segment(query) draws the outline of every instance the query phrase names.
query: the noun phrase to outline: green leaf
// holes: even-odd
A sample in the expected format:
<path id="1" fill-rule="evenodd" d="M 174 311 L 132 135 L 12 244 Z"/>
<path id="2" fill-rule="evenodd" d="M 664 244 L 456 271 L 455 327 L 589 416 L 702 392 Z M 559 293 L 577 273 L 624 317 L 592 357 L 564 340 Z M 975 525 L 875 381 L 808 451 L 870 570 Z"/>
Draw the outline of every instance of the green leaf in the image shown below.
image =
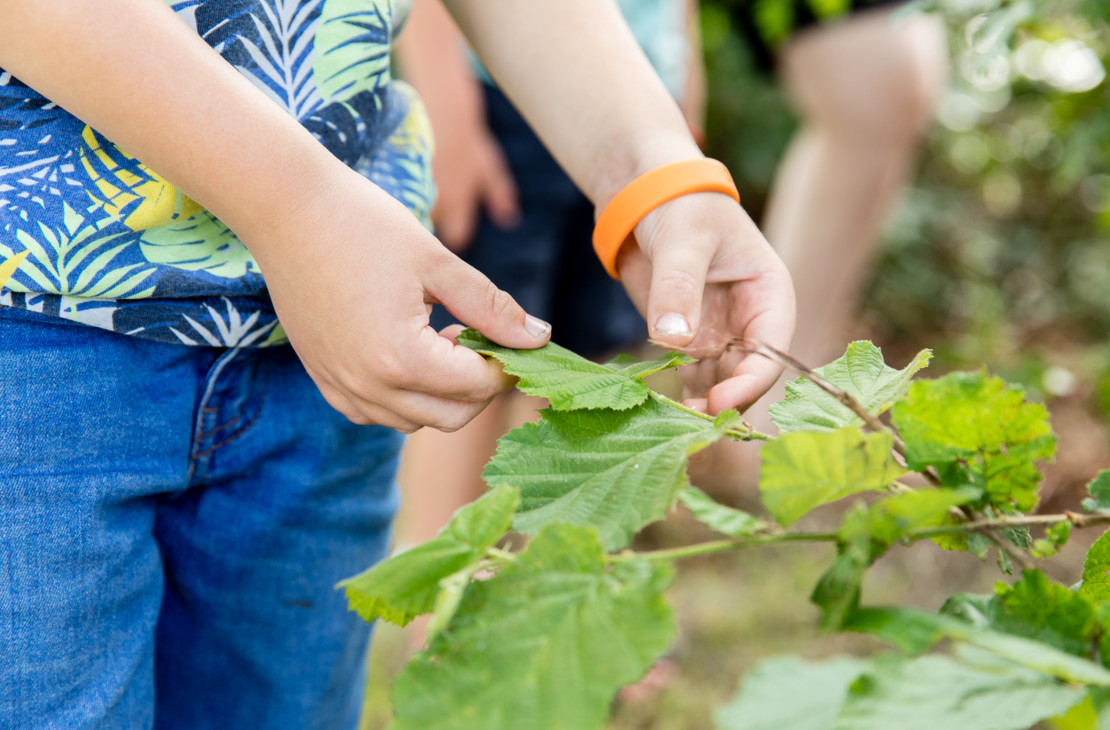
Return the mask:
<path id="1" fill-rule="evenodd" d="M 596 526 L 607 549 L 626 547 L 634 533 L 648 523 L 662 518 L 674 503 L 679 489 L 687 483 L 685 468 L 688 455 L 718 440 L 740 417 L 731 411 L 711 422 L 653 400 L 623 411 L 605 410 L 558 411 L 546 408 L 539 423 L 529 423 L 508 433 L 499 442 L 497 454 L 487 466 L 483 476 L 489 485 L 509 484 L 521 487 L 522 501 L 513 525 L 515 530 L 533 535 L 549 524 L 560 523 Z"/>
<path id="2" fill-rule="evenodd" d="M 1053 730 L 1099 730 L 1098 714 L 1090 694 L 1088 694 L 1084 701 L 1076 705 L 1063 715 L 1053 718 L 1049 723 Z"/>
<path id="3" fill-rule="evenodd" d="M 1034 640 L 1084 658 L 1091 654 L 1098 627 L 1095 607 L 1087 597 L 1049 579 L 1043 572 L 1034 570 L 1025 572 L 1020 581 L 1013 585 L 999 584 L 996 588 L 996 594 L 984 606 L 984 616 L 990 629 Z"/>
<path id="4" fill-rule="evenodd" d="M 694 518 L 712 529 L 729 537 L 737 538 L 751 536 L 766 528 L 765 522 L 746 512 L 723 505 L 695 487 L 689 486 L 679 492 L 679 501 L 689 509 Z"/>
<path id="5" fill-rule="evenodd" d="M 811 595 L 811 601 L 822 610 L 819 626 L 824 631 L 836 631 L 843 627 L 858 608 L 861 594 L 863 578 L 872 561 L 869 543 L 851 543 L 841 546 L 840 552 L 832 565 L 819 579 Z"/>
<path id="6" fill-rule="evenodd" d="M 1103 603 L 1110 602 L 1110 530 L 1101 536 L 1089 549 L 1084 564 L 1080 593 L 1096 603 Z"/>
<path id="7" fill-rule="evenodd" d="M 846 515 L 838 532 L 838 557 L 818 581 L 811 596 L 811 601 L 822 610 L 820 629 L 833 632 L 843 627 L 858 607 L 865 573 L 875 560 L 883 554 L 890 545 L 917 529 L 942 523 L 947 519 L 949 508 L 975 497 L 976 490 L 923 490 L 884 497 L 871 505 L 858 504 Z"/>
<path id="8" fill-rule="evenodd" d="M 864 608 L 854 612 L 844 627 L 850 630 L 873 634 L 893 643 L 907 653 L 922 653 L 946 638 L 963 642 L 980 648 L 1025 667 L 1074 683 L 1110 687 L 1110 671 L 1088 660 L 1069 654 L 1049 645 L 1029 639 L 975 626 L 955 618 L 913 609 L 887 608 Z"/>
<path id="9" fill-rule="evenodd" d="M 762 663 L 745 682 L 737 698 L 717 715 L 718 730 L 935 730 L 942 727 L 963 730 L 1023 730 L 1046 718 L 1065 712 L 1086 697 L 1084 689 L 1062 685 L 1052 677 L 1009 663 L 991 663 L 988 667 L 943 656 L 911 658 L 885 654 L 868 661 L 843 658 L 822 662 L 803 662 L 793 658 L 775 659 Z"/>
<path id="10" fill-rule="evenodd" d="M 605 364 L 605 366 L 629 377 L 640 380 L 662 371 L 695 363 L 696 359 L 686 354 L 669 352 L 656 359 L 647 361 L 642 361 L 634 357 L 626 355 L 619 355 Z"/>
<path id="11" fill-rule="evenodd" d="M 924 489 L 887 496 L 871 504 L 866 511 L 866 520 L 859 523 L 854 529 L 865 530 L 872 540 L 884 546 L 889 546 L 919 529 L 950 524 L 951 509 L 977 499 L 980 492 L 973 488 L 958 489 Z"/>
<path id="12" fill-rule="evenodd" d="M 1083 501 L 1083 507 L 1087 512 L 1110 511 L 1110 470 L 1102 470 L 1088 485 L 1088 490 L 1091 497 Z"/>
<path id="13" fill-rule="evenodd" d="M 905 399 L 893 408 L 893 421 L 907 445 L 906 459 L 910 469 L 920 471 L 929 466 L 937 467 L 945 485 L 956 487 L 970 484 L 983 490 L 982 506 L 993 505 L 1001 512 L 1028 511 L 1035 507 L 1040 473 L 1034 462 L 1053 459 L 1056 439 L 1051 430 L 1047 411 L 1043 405 L 1026 402 L 1023 389 L 982 373 L 954 373 L 936 380 L 915 382 Z"/>
<path id="14" fill-rule="evenodd" d="M 613 696 L 620 687 L 640 679 L 670 643 L 676 630 L 672 613 L 662 595 L 674 575 L 669 567 L 638 559 L 607 569 L 601 545 L 592 529 L 562 525 L 547 528 L 503 572 L 492 579 L 471 584 L 451 624 L 433 639 L 428 651 L 418 654 L 395 683 L 395 730 L 591 730 L 605 725 Z"/>
<path id="15" fill-rule="evenodd" d="M 858 341 L 850 344 L 844 356 L 814 371 L 824 379 L 854 397 L 872 414 L 880 415 L 906 394 L 915 373 L 927 366 L 933 354 L 928 350 L 923 350 L 901 371 L 886 366 L 880 349 L 867 341 Z M 862 419 L 835 397 L 827 393 L 811 381 L 803 377 L 787 385 L 785 398 L 769 407 L 772 420 L 782 433 L 801 431 L 824 431 L 862 424 Z"/>
<path id="16" fill-rule="evenodd" d="M 838 657 L 818 662 L 810 662 L 794 656 L 774 657 L 761 663 L 745 677 L 737 697 L 717 712 L 716 725 L 719 730 L 829 730 L 834 727 L 851 687 L 868 667 L 868 662 L 848 657 Z"/>
<path id="17" fill-rule="evenodd" d="M 1067 521 L 1049 526 L 1046 530 L 1044 538 L 1035 540 L 1031 550 L 1033 557 L 1040 559 L 1045 559 L 1055 556 L 1069 540 L 1073 526 L 1071 522 Z"/>
<path id="18" fill-rule="evenodd" d="M 614 364 L 595 363 L 551 342 L 536 350 L 514 350 L 497 345 L 472 329 L 467 329 L 457 337 L 459 343 L 482 354 L 494 357 L 502 363 L 506 372 L 519 378 L 518 389 L 531 395 L 547 398 L 555 410 L 600 409 L 624 410 L 643 403 L 649 396 L 649 389 L 642 378 L 669 367 L 676 367 L 693 361 L 686 356 L 671 353 L 655 361 L 631 364 L 621 361 Z"/>
<path id="19" fill-rule="evenodd" d="M 1096 618 L 1100 627 L 1100 632 L 1098 643 L 1099 658 L 1102 664 L 1110 669 L 1110 603 L 1103 602 L 1095 604 Z M 1110 706 L 1107 706 L 1107 712 L 1110 712 Z M 1108 698 L 1110 698 L 1110 690 L 1108 690 Z M 1107 720 L 1110 721 L 1110 713 L 1108 715 Z"/>
<path id="20" fill-rule="evenodd" d="M 888 433 L 863 434 L 856 428 L 845 428 L 829 432 L 794 432 L 769 442 L 763 447 L 760 487 L 765 504 L 780 524 L 787 527 L 815 508 L 853 494 L 883 489 L 904 473 L 891 456 L 892 436 Z"/>
<path id="21" fill-rule="evenodd" d="M 404 626 L 417 616 L 437 609 L 437 597 L 442 582 L 461 572 L 471 571 L 489 547 L 496 543 L 510 528 L 511 517 L 519 501 L 519 491 L 506 485 L 492 490 L 475 502 L 461 508 L 435 538 L 377 564 L 360 574 L 341 582 L 336 586 L 344 588 L 350 608 L 368 622 L 379 618 Z M 439 613 L 448 610 L 441 605 Z"/>
<path id="22" fill-rule="evenodd" d="M 1052 677 L 1014 664 L 998 664 L 982 667 L 943 656 L 928 656 L 912 659 L 894 656 L 883 656 L 876 659 L 872 669 L 854 684 L 835 730 L 935 730 L 939 728 L 958 728 L 962 730 L 1025 730 L 1039 721 L 1063 713 L 1085 697 L 1083 688 L 1062 685 Z"/>
<path id="23" fill-rule="evenodd" d="M 429 640 L 445 628 L 455 615 L 467 588 L 474 577 L 482 568 L 482 564 L 476 561 L 438 582 L 439 590 L 435 598 L 433 609 L 425 630 L 425 639 Z"/>

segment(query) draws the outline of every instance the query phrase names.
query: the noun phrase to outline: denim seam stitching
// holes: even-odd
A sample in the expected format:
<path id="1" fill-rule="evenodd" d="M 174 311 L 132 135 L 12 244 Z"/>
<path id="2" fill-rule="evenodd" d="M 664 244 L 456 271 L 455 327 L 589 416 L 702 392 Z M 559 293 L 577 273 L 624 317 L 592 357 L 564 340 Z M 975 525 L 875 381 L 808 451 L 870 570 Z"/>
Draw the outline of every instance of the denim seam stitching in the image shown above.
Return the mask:
<path id="1" fill-rule="evenodd" d="M 236 356 L 232 354 L 226 359 L 222 359 L 230 353 L 236 353 L 242 348 L 237 346 L 219 357 L 216 364 L 216 371 L 208 376 L 206 386 L 198 405 L 201 406 L 198 410 L 194 425 L 194 433 L 199 432 L 203 425 L 202 421 L 203 415 L 207 412 L 208 404 L 214 393 L 216 382 L 229 362 Z M 189 465 L 187 476 L 187 482 L 191 484 L 196 474 L 199 458 L 203 455 L 195 451 L 198 442 L 195 436 L 192 442 L 193 446 L 190 450 Z"/>
<path id="2" fill-rule="evenodd" d="M 268 377 L 259 397 L 259 402 L 255 415 L 242 425 L 240 429 L 223 441 L 213 445 L 203 451 L 196 453 L 194 459 L 202 458 L 209 455 L 218 449 L 236 440 L 246 433 L 261 416 L 268 393 L 269 385 L 269 379 Z M 240 415 L 247 408 L 245 407 L 240 411 Z"/>

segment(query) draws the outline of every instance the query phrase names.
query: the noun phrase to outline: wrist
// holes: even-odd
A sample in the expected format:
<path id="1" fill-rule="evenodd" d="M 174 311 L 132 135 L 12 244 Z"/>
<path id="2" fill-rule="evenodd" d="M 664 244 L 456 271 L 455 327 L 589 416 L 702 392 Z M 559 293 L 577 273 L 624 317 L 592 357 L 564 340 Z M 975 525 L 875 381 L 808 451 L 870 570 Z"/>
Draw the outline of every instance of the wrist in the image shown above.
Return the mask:
<path id="1" fill-rule="evenodd" d="M 599 173 L 587 195 L 593 202 L 598 216 L 620 192 L 636 179 L 658 168 L 671 163 L 705 157 L 695 142 L 684 129 L 682 134 L 674 134 L 661 137 L 638 146 L 636 150 L 626 152 L 618 150 L 604 156 L 599 165 Z"/>
<path id="2" fill-rule="evenodd" d="M 713 192 L 724 194 L 739 203 L 739 194 L 727 168 L 719 161 L 702 157 L 694 157 L 661 165 L 636 178 L 618 192 L 599 214 L 592 237 L 595 251 L 606 270 L 614 279 L 620 279 L 617 262 L 621 248 L 633 239 L 633 231 L 642 219 L 660 206 L 672 200 L 692 193 Z"/>

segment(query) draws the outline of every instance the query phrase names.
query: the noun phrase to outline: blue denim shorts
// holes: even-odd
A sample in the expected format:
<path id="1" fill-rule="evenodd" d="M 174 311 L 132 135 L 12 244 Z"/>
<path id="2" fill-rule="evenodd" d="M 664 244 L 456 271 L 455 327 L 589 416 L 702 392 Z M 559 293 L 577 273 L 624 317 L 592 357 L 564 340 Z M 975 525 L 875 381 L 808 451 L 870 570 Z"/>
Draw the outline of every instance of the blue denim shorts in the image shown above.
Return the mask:
<path id="1" fill-rule="evenodd" d="M 354 425 L 327 405 L 288 346 L 231 350 L 160 343 L 6 308 L 0 310 L 0 728 L 322 729 L 353 728 L 357 719 L 369 631 L 332 585 L 384 557 L 396 501 L 394 477 L 402 436 L 382 427 Z"/>
<path id="2" fill-rule="evenodd" d="M 520 208 L 519 224 L 510 229 L 500 229 L 482 213 L 471 246 L 460 256 L 512 296 L 528 313 L 552 323 L 552 340 L 586 357 L 603 357 L 618 349 L 642 344 L 647 337 L 646 324 L 620 283 L 610 278 L 595 255 L 591 244 L 595 208 L 566 175 L 507 98 L 490 84 L 483 84 L 488 126 L 501 146 L 518 189 Z M 432 326 L 440 330 L 455 320 L 437 304 L 432 314 Z"/>

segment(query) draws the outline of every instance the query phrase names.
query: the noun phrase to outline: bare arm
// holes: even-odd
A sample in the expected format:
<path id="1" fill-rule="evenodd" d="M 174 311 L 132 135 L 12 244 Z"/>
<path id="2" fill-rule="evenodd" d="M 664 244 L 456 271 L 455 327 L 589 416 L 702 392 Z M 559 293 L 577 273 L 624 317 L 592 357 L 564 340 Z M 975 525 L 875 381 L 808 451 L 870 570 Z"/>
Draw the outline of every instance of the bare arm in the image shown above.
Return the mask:
<path id="1" fill-rule="evenodd" d="M 599 209 L 632 179 L 665 163 L 702 156 L 680 111 L 652 69 L 612 0 L 563 0 L 558 3 L 526 3 L 515 0 L 447 0 L 447 5 L 497 83 L 512 99 L 567 172 Z M 626 288 L 644 313 L 653 337 L 667 345 L 717 353 L 733 337 L 753 337 L 785 349 L 793 332 L 793 293 L 786 270 L 749 217 L 725 195 L 698 192 L 666 203 L 645 217 L 635 230 L 638 247 L 626 246 L 618 265 Z M 705 397 L 710 412 L 751 403 L 771 386 L 781 369 L 760 357 L 708 357 L 698 369 L 691 394 Z"/>
<path id="2" fill-rule="evenodd" d="M 476 78 L 465 50 L 465 43 L 449 14 L 438 0 L 423 0 L 414 4 L 404 32 L 395 45 L 403 77 L 416 88 L 425 102 L 435 135 L 436 142 L 433 168 L 438 194 L 432 217 L 438 237 L 453 251 L 464 251 L 472 242 L 480 212 L 484 208 L 493 222 L 502 227 L 514 226 L 519 216 L 517 189 L 500 145 L 487 126 L 481 82 Z"/>
<path id="3" fill-rule="evenodd" d="M 707 86 L 706 73 L 700 27 L 699 0 L 685 0 L 685 24 L 689 49 L 689 56 L 687 60 L 686 75 L 680 103 L 685 118 L 695 139 L 700 145 L 704 143 Z"/>
<path id="4" fill-rule="evenodd" d="M 443 301 L 458 317 L 508 346 L 535 347 L 547 340 L 547 332 L 487 280 L 441 247 L 400 203 L 338 161 L 303 128 L 274 105 L 183 24 L 161 0 L 0 0 L 0 66 L 94 127 L 212 211 L 237 232 L 259 262 L 285 329 L 304 364 L 330 402 L 354 421 L 381 423 L 410 431 L 426 423 L 449 429 L 460 426 L 511 383 L 492 365 L 427 328 L 428 302 Z"/>

